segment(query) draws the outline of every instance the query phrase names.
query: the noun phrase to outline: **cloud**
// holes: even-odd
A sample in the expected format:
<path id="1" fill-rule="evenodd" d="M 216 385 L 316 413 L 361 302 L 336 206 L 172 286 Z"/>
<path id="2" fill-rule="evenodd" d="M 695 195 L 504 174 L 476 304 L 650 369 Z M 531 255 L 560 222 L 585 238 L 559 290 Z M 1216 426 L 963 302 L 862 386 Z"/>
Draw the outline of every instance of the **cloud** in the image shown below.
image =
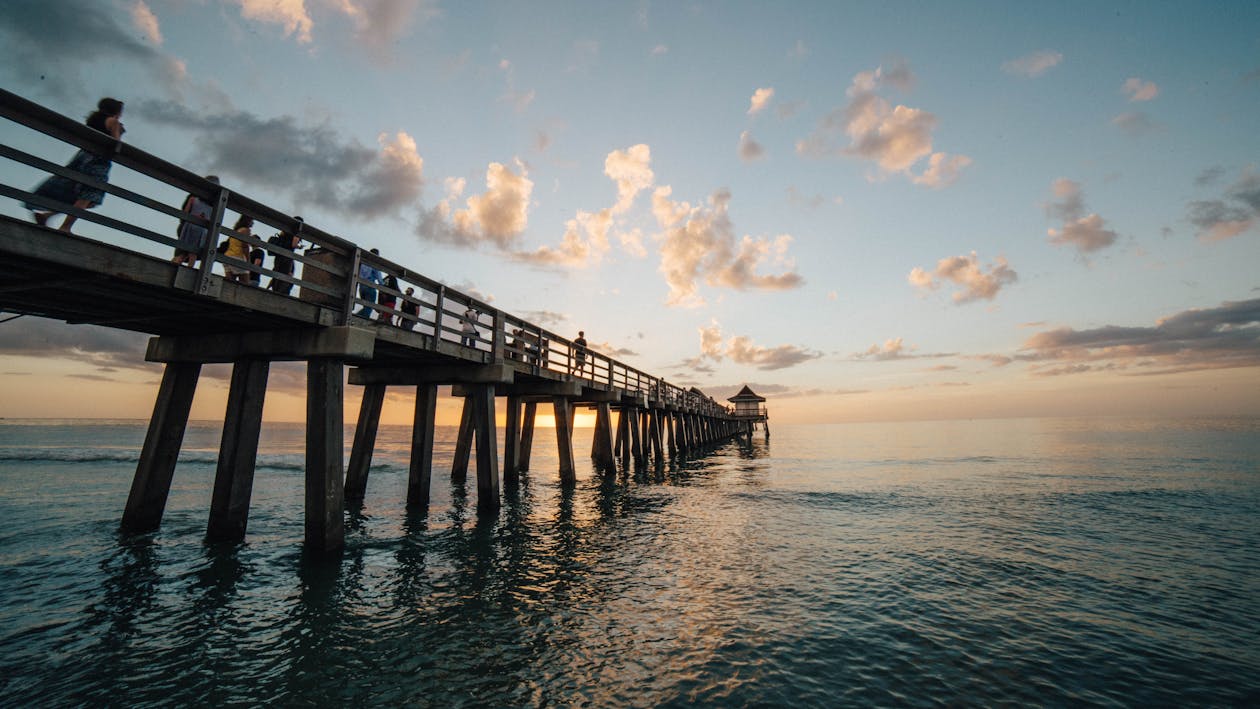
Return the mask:
<path id="1" fill-rule="evenodd" d="M 940 284 L 939 279 L 954 282 L 960 289 L 953 294 L 952 299 L 958 305 L 982 299 L 993 300 L 1003 287 L 1017 281 L 1018 277 L 1016 272 L 1010 268 L 1005 258 L 999 257 L 986 268 L 978 262 L 977 253 L 973 251 L 969 256 L 957 256 L 940 259 L 934 272 L 930 272 L 918 267 L 914 268 L 909 275 L 909 280 L 912 285 L 927 290 L 936 290 Z"/>
<path id="2" fill-rule="evenodd" d="M 931 155 L 928 166 L 922 174 L 913 177 L 913 182 L 932 188 L 941 188 L 949 185 L 956 181 L 961 170 L 970 165 L 972 161 L 969 157 L 962 155 L 951 156 L 941 152 L 936 152 Z"/>
<path id="3" fill-rule="evenodd" d="M 462 193 L 463 181 L 448 182 L 448 196 L 432 209 L 422 211 L 422 217 L 417 233 L 423 237 L 457 246 L 474 248 L 482 244 L 490 244 L 502 250 L 511 250 L 528 224 L 528 209 L 534 183 L 528 179 L 524 164 L 516 160 L 516 171 L 498 162 L 489 163 L 486 173 L 486 192 L 468 197 L 463 208 L 455 210 L 454 203 Z"/>
<path id="4" fill-rule="evenodd" d="M 907 348 L 904 344 L 903 338 L 898 337 L 886 340 L 883 345 L 875 344 L 863 352 L 854 353 L 851 358 L 856 361 L 866 360 L 871 361 L 888 361 L 912 359 L 926 359 L 950 357 L 958 356 L 954 353 L 935 353 L 911 354 L 917 348 L 911 347 Z"/>
<path id="5" fill-rule="evenodd" d="M 1160 91 L 1157 85 L 1152 82 L 1145 82 L 1139 78 L 1128 78 L 1122 86 L 1122 91 L 1129 95 L 1129 102 L 1143 102 L 1152 100 L 1158 96 Z"/>
<path id="6" fill-rule="evenodd" d="M 282 25 L 286 37 L 295 36 L 298 43 L 311 43 L 311 33 L 313 22 L 306 10 L 304 0 L 234 0 L 240 6 L 242 17 L 248 20 L 265 23 Z"/>
<path id="7" fill-rule="evenodd" d="M 163 39 L 158 20 L 149 7 L 143 0 L 136 0 L 129 8 L 130 16 L 134 27 L 143 33 L 150 42 L 159 46 L 163 44 Z"/>
<path id="8" fill-rule="evenodd" d="M 774 96 L 775 90 L 771 87 L 759 88 L 755 91 L 750 100 L 750 107 L 747 112 L 748 115 L 755 115 L 761 112 L 767 107 Z"/>
<path id="9" fill-rule="evenodd" d="M 1209 242 L 1220 241 L 1234 237 L 1251 229 L 1260 222 L 1260 174 L 1248 169 L 1236 182 L 1229 186 L 1220 199 L 1193 201 L 1187 205 L 1188 219 L 1198 230 L 1197 236 L 1200 241 Z"/>
<path id="10" fill-rule="evenodd" d="M 527 321 L 545 327 L 555 327 L 568 321 L 569 317 L 565 314 L 544 310 L 542 311 L 521 311 L 521 317 Z"/>
<path id="11" fill-rule="evenodd" d="M 1194 185 L 1200 187 L 1210 186 L 1215 184 L 1228 173 L 1224 167 L 1218 166 L 1212 166 L 1203 170 L 1194 180 Z"/>
<path id="12" fill-rule="evenodd" d="M 748 364 L 765 371 L 787 368 L 821 357 L 823 353 L 792 345 L 783 345 L 771 348 L 758 346 L 751 338 L 744 336 L 733 336 L 723 343 L 720 325 L 714 320 L 709 326 L 699 328 L 701 340 L 701 355 L 697 359 L 701 361 L 708 359 L 721 362 L 726 357 L 739 364 Z"/>
<path id="13" fill-rule="evenodd" d="M 23 317 L 4 324 L 4 337 L 0 338 L 0 355 L 6 355 L 75 361 L 93 366 L 102 371 L 113 371 L 119 369 L 152 371 L 158 366 L 144 361 L 148 335 L 92 325 L 68 325 L 59 321 L 35 317 Z"/>
<path id="14" fill-rule="evenodd" d="M 745 162 L 752 162 L 761 159 L 765 156 L 764 148 L 751 137 L 750 131 L 745 130 L 741 133 L 738 146 L 738 153 L 741 160 Z"/>
<path id="15" fill-rule="evenodd" d="M 37 85 L 48 95 L 78 100 L 85 94 L 99 95 L 84 84 L 80 67 L 98 67 L 121 61 L 136 63 L 153 76 L 157 83 L 173 95 L 178 94 L 186 77 L 185 65 L 178 59 L 159 50 L 149 30 L 160 32 L 155 17 L 148 29 L 138 24 L 149 21 L 136 4 L 127 12 L 118 12 L 114 5 L 93 0 L 6 0 L 0 3 L 0 71 L 29 85 Z M 146 38 L 136 37 L 137 30 Z"/>
<path id="16" fill-rule="evenodd" d="M 707 204 L 694 206 L 671 200 L 672 188 L 665 186 L 656 188 L 653 197 L 653 212 L 664 232 L 657 237 L 661 242 L 660 271 L 671 289 L 666 302 L 671 305 L 698 306 L 705 302 L 699 294 L 697 281 L 701 279 L 709 285 L 737 289 L 784 290 L 798 287 L 804 283 L 786 253 L 792 237 L 781 235 L 772 240 L 747 236 L 737 242 L 728 213 L 731 194 L 725 189 L 714 192 Z M 768 261 L 786 270 L 776 275 L 760 275 L 755 271 Z"/>
<path id="17" fill-rule="evenodd" d="M 1137 137 L 1151 133 L 1159 130 L 1160 126 L 1153 122 L 1144 112 L 1125 112 L 1114 117 L 1110 122 L 1129 136 Z"/>
<path id="18" fill-rule="evenodd" d="M 1016 359 L 1031 362 L 1034 375 L 1051 376 L 1097 371 L 1121 370 L 1136 374 L 1163 374 L 1214 369 L 1260 366 L 1260 298 L 1246 301 L 1226 302 L 1215 308 L 1186 310 L 1158 320 L 1153 327 L 1135 327 L 1107 326 L 1086 330 L 1062 328 L 1036 333 L 1025 342 Z"/>
<path id="19" fill-rule="evenodd" d="M 1049 50 L 1041 50 L 1021 57 L 1004 62 L 1001 66 L 1002 71 L 1009 74 L 1031 78 L 1040 76 L 1061 63 L 1064 57 L 1061 53 Z"/>
<path id="20" fill-rule="evenodd" d="M 1061 229 L 1048 228 L 1049 241 L 1056 245 L 1069 245 L 1075 247 L 1080 254 L 1092 253 L 1112 245 L 1119 238 L 1116 232 L 1104 228 L 1105 222 L 1097 213 L 1086 214 L 1083 195 L 1079 184 L 1066 178 L 1060 178 L 1051 184 L 1055 199 L 1046 205 L 1046 211 L 1049 216 L 1064 220 Z"/>
<path id="21" fill-rule="evenodd" d="M 663 44 L 658 44 L 653 47 L 649 52 L 650 56 L 656 57 L 661 56 L 668 54 L 669 50 L 668 46 Z"/>
<path id="22" fill-rule="evenodd" d="M 651 158 L 650 147 L 645 144 L 637 144 L 624 150 L 615 150 L 606 155 L 604 173 L 616 183 L 618 192 L 618 200 L 612 211 L 618 213 L 627 211 L 631 206 L 635 198 L 641 191 L 651 188 L 654 182 L 655 176 L 650 166 Z"/>
<path id="23" fill-rule="evenodd" d="M 393 62 L 393 51 L 400 39 L 408 35 L 415 21 L 425 22 L 441 14 L 435 4 L 424 0 L 328 0 L 341 12 L 352 19 L 355 25 L 354 39 L 359 46 L 365 49 L 372 58 L 383 63 Z"/>
<path id="24" fill-rule="evenodd" d="M 914 76 L 903 61 L 886 70 L 882 67 L 855 75 L 847 92 L 849 104 L 829 112 L 811 134 L 797 142 L 796 151 L 800 156 L 816 158 L 847 156 L 868 160 L 876 164 L 883 174 L 904 174 L 916 183 L 931 187 L 941 187 L 956 179 L 958 172 L 971 162 L 970 157 L 933 153 L 932 135 L 937 123 L 936 116 L 926 111 L 902 105 L 894 106 L 877 92 L 887 84 L 905 90 L 913 86 Z M 928 157 L 928 166 L 917 176 L 912 173 L 912 166 Z M 841 144 L 846 137 L 848 145 Z"/>
<path id="25" fill-rule="evenodd" d="M 298 204 L 314 204 L 360 218 L 373 219 L 397 214 L 401 209 L 418 203 L 424 186 L 423 160 L 417 151 L 415 141 L 405 132 L 378 135 L 378 148 L 374 149 L 342 136 L 328 124 L 303 125 L 293 116 L 263 118 L 245 111 L 230 109 L 216 113 L 194 110 L 173 101 L 145 101 L 138 107 L 149 121 L 191 132 L 194 149 L 188 161 L 199 170 L 237 177 L 247 183 L 283 192 Z"/>

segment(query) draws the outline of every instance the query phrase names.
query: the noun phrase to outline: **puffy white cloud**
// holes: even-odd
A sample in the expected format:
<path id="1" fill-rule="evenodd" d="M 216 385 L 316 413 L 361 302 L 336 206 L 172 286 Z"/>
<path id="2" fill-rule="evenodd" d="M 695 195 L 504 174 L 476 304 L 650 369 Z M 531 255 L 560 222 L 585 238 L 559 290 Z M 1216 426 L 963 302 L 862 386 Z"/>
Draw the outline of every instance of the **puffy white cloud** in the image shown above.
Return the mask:
<path id="1" fill-rule="evenodd" d="M 286 37 L 295 35 L 298 43 L 308 43 L 312 41 L 311 33 L 313 22 L 306 9 L 304 0 L 234 0 L 240 5 L 242 17 L 254 21 L 282 25 Z"/>
<path id="2" fill-rule="evenodd" d="M 917 267 L 912 270 L 908 278 L 911 284 L 926 290 L 935 290 L 940 287 L 938 279 L 952 282 L 959 288 L 951 297 L 957 305 L 983 299 L 992 301 L 1004 286 L 1016 282 L 1018 278 L 1017 274 L 1008 264 L 1005 258 L 999 257 L 991 264 L 986 267 L 979 262 L 976 252 L 972 251 L 969 256 L 960 255 L 941 259 L 932 273 Z"/>
<path id="3" fill-rule="evenodd" d="M 1158 96 L 1160 91 L 1157 85 L 1152 82 L 1146 82 L 1138 78 L 1128 78 L 1124 83 L 1121 90 L 1128 95 L 1130 102 L 1143 102 L 1152 100 Z"/>
<path id="4" fill-rule="evenodd" d="M 612 222 L 611 210 L 605 209 L 595 213 L 579 211 L 575 217 L 567 221 L 565 232 L 559 245 L 553 247 L 544 245 L 530 252 L 515 252 L 512 258 L 535 265 L 567 267 L 572 268 L 581 267 L 609 250 L 608 232 Z"/>
<path id="5" fill-rule="evenodd" d="M 748 115 L 756 115 L 762 111 L 767 107 L 774 96 L 775 90 L 771 87 L 759 88 L 755 91 L 750 100 L 750 106 L 747 112 Z"/>
<path id="6" fill-rule="evenodd" d="M 1048 228 L 1049 241 L 1056 245 L 1067 245 L 1075 247 L 1079 253 L 1085 254 L 1100 250 L 1113 244 L 1118 238 L 1117 233 L 1105 228 L 1105 221 L 1097 214 L 1086 214 L 1082 192 L 1078 183 L 1065 178 L 1059 178 L 1051 185 L 1055 200 L 1046 204 L 1046 211 L 1049 216 L 1062 219 L 1064 223 L 1060 229 Z"/>
<path id="7" fill-rule="evenodd" d="M 910 177 L 915 183 L 931 187 L 942 187 L 956 179 L 959 171 L 972 162 L 967 156 L 933 152 L 933 133 L 938 121 L 932 113 L 903 105 L 894 105 L 877 92 L 886 84 L 906 90 L 914 84 L 914 76 L 903 61 L 886 70 L 882 67 L 855 75 L 847 92 L 849 101 L 844 107 L 831 111 L 808 136 L 796 142 L 796 152 L 805 157 L 851 156 L 873 161 L 884 174 L 900 173 Z M 923 158 L 928 158 L 928 165 L 918 177 L 910 169 Z"/>
<path id="8" fill-rule="evenodd" d="M 941 152 L 931 154 L 927 168 L 919 175 L 913 177 L 913 182 L 932 188 L 941 188 L 952 184 L 958 177 L 961 170 L 971 164 L 972 160 L 964 155 L 951 155 Z"/>
<path id="9" fill-rule="evenodd" d="M 724 344 L 720 325 L 714 320 L 709 326 L 699 328 L 701 339 L 701 355 L 696 360 L 697 364 L 707 358 L 718 362 L 728 357 L 733 362 L 752 365 L 759 369 L 768 371 L 786 368 L 821 357 L 823 353 L 792 345 L 782 345 L 775 347 L 760 347 L 749 337 L 740 335 L 731 337 Z"/>
<path id="10" fill-rule="evenodd" d="M 147 4 L 142 0 L 136 0 L 129 8 L 130 17 L 134 26 L 147 37 L 149 41 L 156 45 L 162 45 L 163 41 L 159 21 Z"/>
<path id="11" fill-rule="evenodd" d="M 698 306 L 705 302 L 698 292 L 698 281 L 702 279 L 708 284 L 741 290 L 750 289 L 778 290 L 798 287 L 804 282 L 785 253 L 792 237 L 783 235 L 773 240 L 757 239 L 747 236 L 737 244 L 728 210 L 731 197 L 729 191 L 719 190 L 710 197 L 707 205 L 692 206 L 684 202 L 675 202 L 669 198 L 670 188 L 657 188 L 654 197 L 654 212 L 662 229 L 660 271 L 671 289 L 666 302 L 671 305 Z M 787 270 L 775 275 L 757 275 L 756 268 L 771 260 Z"/>
<path id="12" fill-rule="evenodd" d="M 528 211 L 533 185 L 523 164 L 517 159 L 515 171 L 499 162 L 489 163 L 486 174 L 486 189 L 484 193 L 467 197 L 463 209 L 455 209 L 454 204 L 465 188 L 463 180 L 447 180 L 448 196 L 432 209 L 422 211 L 417 231 L 420 236 L 458 246 L 475 247 L 486 243 L 503 250 L 511 250 L 528 224 Z"/>
<path id="13" fill-rule="evenodd" d="M 416 20 L 426 21 L 441 14 L 434 3 L 427 0 L 330 0 L 338 10 L 352 19 L 355 25 L 354 38 L 359 45 L 367 50 L 370 56 L 381 61 L 392 60 L 392 51 L 399 39 L 407 35 Z"/>
<path id="14" fill-rule="evenodd" d="M 907 347 L 901 337 L 887 339 L 882 345 L 874 344 L 866 350 L 853 355 L 852 359 L 856 360 L 879 361 L 878 362 L 911 359 L 923 359 L 955 357 L 957 353 L 946 353 L 914 354 L 915 347 Z M 941 366 L 933 369 L 943 370 L 947 367 Z M 948 369 L 955 369 L 955 367 L 948 367 Z"/>
<path id="15" fill-rule="evenodd" d="M 758 160 L 764 157 L 765 153 L 764 148 L 751 137 L 750 131 L 745 130 L 741 132 L 738 147 L 739 158 L 745 162 L 750 162 Z"/>
<path id="16" fill-rule="evenodd" d="M 605 174 L 617 184 L 618 200 L 613 209 L 613 213 L 622 213 L 629 209 L 638 193 L 653 186 L 655 176 L 650 166 L 651 158 L 650 147 L 645 144 L 638 144 L 623 150 L 614 150 L 606 157 L 604 169 Z"/>
<path id="17" fill-rule="evenodd" d="M 1048 50 L 1040 50 L 1021 57 L 1004 62 L 1001 67 L 1003 71 L 1009 74 L 1031 78 L 1039 76 L 1061 63 L 1064 57 L 1060 52 Z"/>

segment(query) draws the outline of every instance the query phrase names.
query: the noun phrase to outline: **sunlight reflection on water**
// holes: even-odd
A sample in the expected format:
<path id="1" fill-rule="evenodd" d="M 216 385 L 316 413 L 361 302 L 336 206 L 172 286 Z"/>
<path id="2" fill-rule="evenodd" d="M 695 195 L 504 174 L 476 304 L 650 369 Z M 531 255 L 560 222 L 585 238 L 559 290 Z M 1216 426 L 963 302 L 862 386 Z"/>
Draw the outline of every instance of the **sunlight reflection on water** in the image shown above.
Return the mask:
<path id="1" fill-rule="evenodd" d="M 965 703 L 1250 703 L 1260 696 L 1260 587 L 1260 447 L 1257 423 L 1017 421 L 776 427 L 773 440 L 726 446 L 707 457 L 601 480 L 586 466 L 573 490 L 558 485 L 554 444 L 540 431 L 531 472 L 495 518 L 478 517 L 474 489 L 447 480 L 452 430 L 439 438 L 432 506 L 426 515 L 404 509 L 409 429 L 383 427 L 364 505 L 347 510 L 347 549 L 331 564 L 302 555 L 301 427 L 267 427 L 246 544 L 221 546 L 202 542 L 218 432 L 214 426 L 193 426 L 160 533 L 121 541 L 115 531 L 135 458 L 66 453 L 137 445 L 143 434 L 119 426 L 60 429 L 0 425 L 0 572 L 0 703 L 12 704 L 347 703 L 490 705 L 878 704 Z M 579 430 L 575 450 L 588 450 L 590 431 Z"/>

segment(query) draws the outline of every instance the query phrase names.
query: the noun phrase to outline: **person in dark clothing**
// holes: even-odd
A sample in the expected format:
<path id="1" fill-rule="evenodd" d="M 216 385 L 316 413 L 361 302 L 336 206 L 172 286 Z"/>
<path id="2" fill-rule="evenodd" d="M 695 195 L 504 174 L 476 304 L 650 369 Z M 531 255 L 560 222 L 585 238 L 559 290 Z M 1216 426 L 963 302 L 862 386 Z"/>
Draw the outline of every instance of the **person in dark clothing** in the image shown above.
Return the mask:
<path id="1" fill-rule="evenodd" d="M 254 246 L 249 253 L 249 262 L 257 267 L 262 268 L 266 252 L 260 246 Z M 249 283 L 255 287 L 261 287 L 261 283 L 262 273 L 250 270 L 249 272 Z"/>
<path id="2" fill-rule="evenodd" d="M 269 244 L 293 251 L 299 250 L 301 246 L 301 239 L 298 234 L 287 231 L 282 231 L 268 240 Z M 294 275 L 294 262 L 293 258 L 282 253 L 276 252 L 273 257 L 273 270 L 284 275 Z M 291 291 L 293 283 L 273 277 L 269 283 L 268 289 L 283 295 L 288 295 Z M 296 221 L 303 222 L 301 217 L 293 217 Z"/>
<path id="3" fill-rule="evenodd" d="M 414 288 L 408 287 L 405 292 L 406 298 L 404 298 L 401 308 L 402 314 L 414 317 L 418 317 L 419 311 L 419 305 L 410 299 L 414 293 Z M 412 330 L 416 327 L 417 321 L 405 317 L 401 318 L 400 326 L 405 329 Z"/>
<path id="4" fill-rule="evenodd" d="M 395 315 L 392 311 L 396 306 L 397 297 L 386 289 L 398 290 L 399 286 L 397 278 L 391 274 L 384 275 L 382 284 L 383 288 L 378 291 L 377 303 L 383 307 L 379 311 L 379 320 L 391 325 L 396 324 Z"/>
<path id="5" fill-rule="evenodd" d="M 79 210 L 90 209 L 102 203 L 105 190 L 88 186 L 61 175 L 53 175 L 38 186 L 34 194 L 61 203 L 68 204 Z M 125 129 L 120 120 L 124 103 L 112 98 L 102 98 L 98 103 L 97 110 L 88 117 L 85 124 L 89 127 L 106 134 L 116 140 L 121 140 Z M 112 162 L 109 155 L 99 155 L 87 149 L 80 149 L 66 167 L 100 182 L 107 182 Z M 54 208 L 34 203 L 26 203 L 26 208 L 32 211 L 35 222 L 40 226 L 46 226 L 50 217 L 59 212 Z M 66 214 L 60 226 L 60 230 L 69 233 L 78 216 Z"/>

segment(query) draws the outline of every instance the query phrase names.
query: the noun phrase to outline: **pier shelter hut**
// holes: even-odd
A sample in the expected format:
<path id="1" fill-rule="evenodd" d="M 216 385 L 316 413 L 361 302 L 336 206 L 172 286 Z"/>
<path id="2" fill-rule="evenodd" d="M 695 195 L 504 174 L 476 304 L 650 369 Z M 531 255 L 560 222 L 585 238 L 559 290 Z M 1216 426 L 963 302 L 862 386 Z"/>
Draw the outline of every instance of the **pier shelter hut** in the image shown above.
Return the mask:
<path id="1" fill-rule="evenodd" d="M 729 397 L 728 401 L 734 404 L 733 414 L 736 419 L 746 425 L 749 436 L 755 428 L 757 423 L 761 423 L 765 431 L 765 436 L 769 438 L 768 415 L 768 409 L 763 405 L 766 399 L 754 393 L 746 384 L 736 395 Z"/>

